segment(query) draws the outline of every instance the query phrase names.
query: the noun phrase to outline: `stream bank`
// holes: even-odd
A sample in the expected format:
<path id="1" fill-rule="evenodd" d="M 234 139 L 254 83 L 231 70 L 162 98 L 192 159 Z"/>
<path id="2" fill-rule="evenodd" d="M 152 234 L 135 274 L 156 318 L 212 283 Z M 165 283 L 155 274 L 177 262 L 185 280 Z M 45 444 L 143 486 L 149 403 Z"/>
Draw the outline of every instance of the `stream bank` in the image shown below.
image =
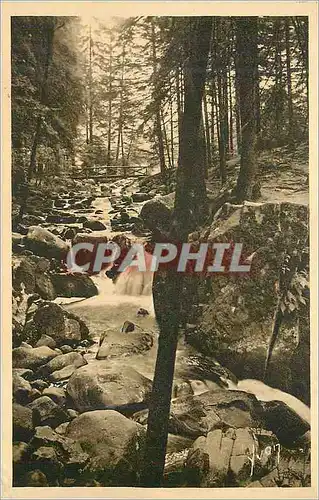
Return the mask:
<path id="1" fill-rule="evenodd" d="M 137 238 L 142 241 L 148 234 L 140 218 L 141 210 L 156 217 L 168 215 L 172 196 L 154 192 L 136 181 L 127 180 L 97 187 L 88 181 L 80 185 L 70 179 L 70 185 L 39 200 L 47 206 L 40 216 L 35 209 L 25 215 L 23 223 L 16 226 L 13 239 L 14 329 L 13 333 L 14 441 L 14 477 L 17 486 L 138 486 L 147 417 L 147 407 L 156 356 L 158 330 L 149 283 L 138 285 L 127 281 L 115 283 L 103 273 L 95 277 L 64 275 L 61 257 L 71 242 L 82 237 L 101 240 L 119 238 L 124 245 Z M 257 360 L 254 350 L 260 343 L 260 338 L 251 341 L 265 319 L 271 318 L 274 305 L 272 297 L 279 266 L 262 253 L 264 265 L 258 269 L 270 269 L 270 276 L 260 281 L 264 271 L 253 282 L 258 289 L 247 290 L 248 283 L 228 282 L 222 277 L 213 282 L 212 289 L 207 289 L 207 282 L 190 282 L 194 303 L 189 309 L 187 340 L 180 340 L 177 356 L 165 475 L 165 486 L 306 486 L 310 484 L 309 440 L 309 413 L 302 402 L 279 391 L 271 396 L 271 387 L 248 383 L 237 386 L 238 378 L 257 378 L 263 352 Z M 228 206 L 221 211 L 210 229 L 210 237 L 248 239 L 252 251 L 263 247 L 285 220 L 289 220 L 288 235 L 297 227 L 299 232 L 308 215 L 297 205 L 254 204 L 239 208 Z M 290 330 L 285 330 L 289 349 L 302 361 L 298 347 L 307 345 L 307 327 L 304 333 L 298 332 L 296 342 Z M 260 311 L 268 307 L 259 318 L 250 316 L 256 305 L 256 297 L 260 297 Z M 253 354 L 250 365 L 243 363 L 245 344 Z M 276 263 L 279 246 L 275 238 L 272 258 Z M 269 334 L 269 325 L 263 329 L 263 346 Z M 285 336 L 278 347 L 287 353 Z M 242 366 L 249 370 L 242 374 L 235 371 Z M 246 303 L 239 303 L 241 296 L 247 297 Z M 291 247 L 294 242 L 292 236 L 286 246 Z M 216 456 L 216 448 L 223 452 Z"/>

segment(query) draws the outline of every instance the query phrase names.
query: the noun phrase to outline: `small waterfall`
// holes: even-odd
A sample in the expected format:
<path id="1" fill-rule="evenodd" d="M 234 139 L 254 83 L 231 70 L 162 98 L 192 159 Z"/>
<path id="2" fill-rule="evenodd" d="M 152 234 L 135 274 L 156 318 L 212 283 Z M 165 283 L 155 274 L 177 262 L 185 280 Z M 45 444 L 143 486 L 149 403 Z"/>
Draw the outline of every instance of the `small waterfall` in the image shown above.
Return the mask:
<path id="1" fill-rule="evenodd" d="M 150 271 L 152 260 L 152 255 L 144 250 L 144 257 L 145 261 L 146 271 L 139 271 L 136 266 L 128 266 L 118 277 L 115 284 L 115 294 L 120 295 L 139 296 L 143 295 L 146 296 L 150 296 L 152 293 L 152 287 L 154 272 Z"/>
<path id="2" fill-rule="evenodd" d="M 258 400 L 266 402 L 273 401 L 281 401 L 288 405 L 292 409 L 302 418 L 309 423 L 311 414 L 310 409 L 307 405 L 292 395 L 277 389 L 273 388 L 258 380 L 252 379 L 239 380 L 237 385 L 229 380 L 228 381 L 228 390 L 236 390 L 254 394 Z"/>
<path id="3" fill-rule="evenodd" d="M 134 268 L 128 268 L 118 276 L 115 285 L 115 294 L 118 295 L 141 296 L 142 295 L 147 296 L 151 296 L 152 292 L 153 272 L 149 271 L 141 272 L 137 268 L 133 267 Z"/>

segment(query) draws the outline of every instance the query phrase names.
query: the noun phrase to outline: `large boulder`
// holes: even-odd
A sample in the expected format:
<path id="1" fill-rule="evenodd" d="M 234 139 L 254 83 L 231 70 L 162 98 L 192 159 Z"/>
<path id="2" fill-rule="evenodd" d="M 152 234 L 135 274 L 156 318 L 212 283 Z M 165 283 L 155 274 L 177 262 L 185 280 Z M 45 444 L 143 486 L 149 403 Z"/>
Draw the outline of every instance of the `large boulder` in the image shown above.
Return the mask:
<path id="1" fill-rule="evenodd" d="M 194 302 L 201 305 L 195 327 L 187 335 L 188 342 L 205 354 L 212 355 L 224 366 L 228 368 L 240 379 L 263 379 L 265 362 L 274 323 L 274 317 L 279 303 L 282 319 L 269 370 L 267 384 L 293 394 L 309 404 L 310 372 L 309 308 L 307 277 L 309 260 L 308 235 L 308 210 L 306 206 L 289 203 L 247 203 L 240 205 L 225 204 L 216 215 L 211 227 L 192 238 L 196 245 L 200 243 L 243 243 L 243 259 L 250 257 L 252 263 L 250 273 L 239 273 L 227 272 L 231 256 L 231 250 L 225 258 L 226 273 L 215 273 L 211 276 L 197 274 L 186 277 L 188 281 L 184 307 L 185 313 L 191 315 Z M 157 315 L 164 314 L 164 309 L 161 309 L 161 294 L 167 293 L 167 285 L 155 277 L 154 298 Z"/>
<path id="2" fill-rule="evenodd" d="M 55 372 L 60 371 L 66 367 L 73 366 L 75 369 L 87 364 L 86 360 L 82 356 L 82 355 L 77 352 L 72 352 L 68 353 L 59 355 L 47 363 L 46 365 L 42 366 L 40 370 L 43 375 L 47 377 Z M 56 375 L 53 379 L 57 379 Z"/>
<path id="3" fill-rule="evenodd" d="M 33 411 L 33 418 L 35 425 L 46 425 L 56 427 L 69 419 L 65 411 L 48 396 L 45 395 L 38 398 L 29 404 L 29 408 Z"/>
<path id="4" fill-rule="evenodd" d="M 13 349 L 12 354 L 12 362 L 13 368 L 28 368 L 34 370 L 45 364 L 52 359 L 58 355 L 58 353 L 46 346 L 36 347 L 37 348 L 21 347 L 23 346 Z"/>
<path id="5" fill-rule="evenodd" d="M 12 378 L 13 388 L 13 394 L 14 400 L 18 403 L 23 404 L 27 404 L 25 403 L 29 402 L 31 396 L 32 390 L 31 384 L 21 376 L 20 376 L 14 369 Z"/>
<path id="6" fill-rule="evenodd" d="M 63 470 L 63 464 L 59 460 L 56 451 L 51 447 L 41 447 L 34 451 L 31 457 L 32 467 L 37 471 L 42 472 L 45 476 L 48 482 L 49 486 L 59 486 L 58 479 Z"/>
<path id="7" fill-rule="evenodd" d="M 13 430 L 13 437 L 14 441 L 21 441 L 28 442 L 31 438 L 34 432 L 34 427 L 33 414 L 32 409 L 23 406 L 19 404 L 14 403 L 12 408 Z"/>
<path id="8" fill-rule="evenodd" d="M 75 315 L 67 311 L 57 304 L 49 302 L 41 304 L 27 323 L 24 334 L 26 340 L 32 343 L 36 343 L 40 339 L 43 334 L 49 336 L 55 341 L 57 345 L 67 345 L 76 346 L 83 340 L 88 338 L 89 334 L 89 330 L 83 321 Z"/>
<path id="9" fill-rule="evenodd" d="M 51 277 L 48 272 L 50 268 L 50 260 L 36 256 L 19 256 L 19 258 L 15 257 L 13 259 L 13 274 L 12 279 L 13 283 L 13 287 L 16 291 L 20 291 L 23 286 L 25 291 L 28 294 L 38 293 L 41 298 L 47 300 L 54 300 L 56 297 L 56 293 L 52 284 Z"/>
<path id="10" fill-rule="evenodd" d="M 227 391 L 223 389 L 217 389 L 195 396 L 183 396 L 172 400 L 169 423 L 169 429 L 170 433 L 195 438 L 199 436 L 203 436 L 216 429 L 224 427 L 231 427 L 235 428 L 248 427 L 260 427 L 262 424 L 262 409 L 260 404 L 253 395 L 237 391 Z M 142 424 L 147 424 L 147 409 L 137 413 L 133 416 L 134 420 Z"/>
<path id="11" fill-rule="evenodd" d="M 48 487 L 49 483 L 46 476 L 41 470 L 36 469 L 31 471 L 27 472 L 23 480 L 23 486 L 30 487 Z"/>
<path id="12" fill-rule="evenodd" d="M 83 450 L 79 442 L 65 436 L 61 436 L 50 427 L 48 426 L 40 426 L 35 428 L 34 435 L 29 445 L 30 450 L 34 451 L 42 447 L 50 447 L 54 449 L 59 460 L 63 464 L 64 470 L 64 476 L 79 478 L 81 475 L 82 470 L 87 462 L 89 457 Z"/>
<path id="13" fill-rule="evenodd" d="M 23 244 L 24 240 L 24 235 L 21 234 L 17 232 L 12 232 L 12 237 L 11 235 L 12 243 L 12 250 L 17 252 L 19 253 L 23 250 L 24 246 Z"/>
<path id="14" fill-rule="evenodd" d="M 56 387 L 52 386 L 53 387 L 48 387 L 43 390 L 43 395 L 46 396 L 50 397 L 59 407 L 64 407 L 66 402 L 66 393 L 64 389 L 60 387 Z"/>
<path id="15" fill-rule="evenodd" d="M 291 408 L 286 404 L 281 401 L 262 402 L 263 410 L 263 419 L 265 428 L 271 431 L 275 434 L 282 445 L 288 448 L 296 446 L 296 442 L 299 445 L 305 445 L 309 444 L 310 438 L 310 423 L 299 415 Z"/>
<path id="16" fill-rule="evenodd" d="M 137 192 L 132 194 L 132 201 L 135 202 L 144 202 L 149 200 L 153 197 L 148 193 L 141 192 Z"/>
<path id="17" fill-rule="evenodd" d="M 133 331 L 125 333 L 112 329 L 107 330 L 101 338 L 100 341 L 100 346 L 95 359 L 103 359 L 115 357 L 126 357 L 135 354 L 139 354 L 149 350 L 153 344 L 153 337 L 151 333 L 148 333 L 138 328 L 133 323 Z"/>
<path id="18" fill-rule="evenodd" d="M 88 221 L 84 222 L 83 227 L 86 228 L 90 229 L 93 231 L 102 231 L 107 229 L 105 225 L 105 224 L 98 220 L 90 219 L 92 220 L 86 220 Z"/>
<path id="19" fill-rule="evenodd" d="M 311 456 L 309 450 L 305 450 L 299 447 L 294 450 L 286 449 L 281 446 L 280 453 L 280 459 L 277 467 L 270 472 L 259 479 L 255 480 L 248 485 L 248 487 L 255 488 L 259 488 L 266 487 L 270 488 L 277 487 L 285 488 L 289 487 L 293 488 L 303 488 L 311 486 L 311 462 L 310 460 Z"/>
<path id="20" fill-rule="evenodd" d="M 28 469 L 29 451 L 27 443 L 21 441 L 17 441 L 13 443 L 12 450 L 13 474 L 13 486 L 24 486 L 21 484 L 21 480 L 25 475 Z"/>
<path id="21" fill-rule="evenodd" d="M 92 243 L 95 245 L 99 243 L 107 243 L 109 239 L 109 233 L 108 233 L 97 231 L 98 232 L 84 233 L 80 232 L 76 234 L 72 241 L 73 245 L 80 243 Z"/>
<path id="22" fill-rule="evenodd" d="M 100 482 L 104 486 L 133 486 L 137 484 L 143 456 L 143 448 L 145 437 L 145 429 L 138 424 L 128 419 L 116 411 L 108 410 L 100 410 L 82 414 L 71 422 L 66 429 L 66 437 L 70 438 L 79 443 L 85 452 L 89 454 L 90 460 L 86 468 L 89 475 L 94 479 Z"/>
<path id="23" fill-rule="evenodd" d="M 67 386 L 67 392 L 73 401 L 75 408 L 82 412 L 99 409 L 117 409 L 123 411 L 136 408 L 145 404 L 148 399 L 151 389 L 152 382 L 132 368 L 126 367 L 123 363 L 111 365 L 109 361 L 94 361 L 76 370 L 71 377 Z"/>
<path id="24" fill-rule="evenodd" d="M 51 278 L 55 291 L 58 296 L 65 297 L 83 297 L 88 298 L 98 294 L 98 289 L 89 276 L 85 275 L 76 275 L 70 274 L 61 273 L 57 274 L 53 274 Z"/>
<path id="25" fill-rule="evenodd" d="M 171 219 L 172 211 L 166 202 L 159 199 L 157 200 L 151 200 L 145 203 L 142 208 L 140 213 L 140 217 L 143 221 L 146 227 L 151 230 L 155 230 L 159 229 L 164 231 L 169 229 Z"/>
<path id="26" fill-rule="evenodd" d="M 230 428 L 216 429 L 203 436 L 198 437 L 189 452 L 186 463 L 189 486 L 210 488 L 219 487 L 246 486 L 255 478 L 261 477 L 276 468 L 279 462 L 279 446 L 275 436 L 265 431 L 258 431 L 248 428 Z"/>
<path id="27" fill-rule="evenodd" d="M 69 245 L 57 236 L 53 234 L 49 231 L 39 226 L 31 226 L 24 240 L 26 248 L 30 250 L 36 255 L 37 255 L 49 258 L 55 258 L 58 260 L 64 260 L 69 249 Z"/>
<path id="28" fill-rule="evenodd" d="M 51 337 L 45 334 L 42 334 L 40 338 L 35 345 L 35 347 L 46 346 L 51 347 L 49 348 L 54 349 L 56 348 L 56 344 L 55 340 Z"/>
<path id="29" fill-rule="evenodd" d="M 24 326 L 26 321 L 26 317 L 29 306 L 29 295 L 25 291 L 23 286 L 21 291 L 15 291 L 13 288 L 12 295 L 12 343 L 13 347 L 18 347 L 23 340 L 24 334 Z"/>

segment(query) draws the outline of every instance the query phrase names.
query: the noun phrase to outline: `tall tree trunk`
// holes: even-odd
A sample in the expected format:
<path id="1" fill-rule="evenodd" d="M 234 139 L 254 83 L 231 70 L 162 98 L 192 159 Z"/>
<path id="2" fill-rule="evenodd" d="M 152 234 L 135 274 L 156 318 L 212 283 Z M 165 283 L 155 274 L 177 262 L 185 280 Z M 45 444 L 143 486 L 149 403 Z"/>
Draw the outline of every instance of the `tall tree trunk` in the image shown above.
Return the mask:
<path id="1" fill-rule="evenodd" d="M 227 110 L 227 80 L 225 85 L 225 55 L 223 35 L 224 31 L 224 20 L 220 18 L 216 19 L 215 32 L 215 41 L 214 45 L 215 51 L 215 59 L 217 74 L 217 86 L 218 106 L 217 110 L 218 115 L 219 131 L 218 136 L 220 172 L 221 183 L 224 184 L 226 181 L 226 158 L 228 141 L 227 134 L 228 121 Z M 226 95 L 224 94 L 226 89 Z"/>
<path id="2" fill-rule="evenodd" d="M 110 37 L 110 41 L 109 64 L 109 84 L 108 113 L 108 129 L 107 156 L 107 165 L 111 165 L 111 154 L 112 132 L 112 95 L 113 87 L 112 83 L 113 73 L 113 38 L 111 34 Z"/>
<path id="3" fill-rule="evenodd" d="M 291 57 L 290 34 L 290 19 L 285 17 L 285 34 L 286 56 L 286 61 L 287 83 L 288 110 L 288 132 L 289 142 L 293 142 L 293 132 L 294 128 L 293 119 L 293 107 L 292 90 L 291 67 Z"/>
<path id="4" fill-rule="evenodd" d="M 215 151 L 215 100 L 215 80 L 214 76 L 212 76 L 211 87 L 210 85 L 211 103 L 211 152 L 212 158 Z"/>
<path id="5" fill-rule="evenodd" d="M 223 80 L 221 75 L 219 72 L 217 79 L 218 102 L 219 122 L 219 153 L 220 171 L 220 175 L 222 184 L 226 183 L 226 162 L 227 140 L 227 116 L 225 113 L 225 104 L 223 92 Z"/>
<path id="6" fill-rule="evenodd" d="M 126 163 L 128 166 L 130 159 L 131 153 L 134 140 L 135 132 L 136 131 L 132 128 L 131 132 L 130 137 L 128 148 L 127 154 L 126 157 Z"/>
<path id="7" fill-rule="evenodd" d="M 258 63 L 256 66 L 256 76 L 255 81 L 256 89 L 255 87 L 256 97 L 256 127 L 257 143 L 260 136 L 261 130 L 261 110 L 260 91 L 259 78 Z"/>
<path id="8" fill-rule="evenodd" d="M 304 16 L 300 19 L 300 17 L 295 17 L 295 15 L 292 19 L 296 34 L 299 48 L 301 52 L 304 71 L 305 71 L 306 80 L 307 98 L 307 117 L 309 117 L 309 63 L 308 59 L 309 49 L 308 42 L 309 44 L 309 33 L 308 29 L 309 25 L 308 18 Z"/>
<path id="9" fill-rule="evenodd" d="M 281 45 L 282 41 L 281 33 L 282 23 L 281 18 L 277 18 L 274 24 L 275 46 L 275 104 L 275 121 L 276 137 L 279 138 L 282 136 L 283 114 L 283 94 L 282 71 Z"/>
<path id="10" fill-rule="evenodd" d="M 231 76 L 230 67 L 229 69 L 228 79 L 229 83 L 229 149 L 231 154 L 233 155 L 234 151 L 233 129 L 233 108 L 232 87 Z"/>
<path id="11" fill-rule="evenodd" d="M 227 68 L 227 62 L 226 64 L 222 71 L 222 75 L 223 89 L 222 94 L 223 92 L 224 110 L 224 117 L 225 135 L 226 151 L 226 155 L 229 151 L 229 110 L 228 89 Z"/>
<path id="12" fill-rule="evenodd" d="M 121 133 L 121 153 L 122 165 L 126 165 L 125 156 L 124 145 L 123 132 L 123 128 L 122 126 Z"/>
<path id="13" fill-rule="evenodd" d="M 89 126 L 88 109 L 88 105 L 86 101 L 85 106 L 85 120 L 86 138 L 86 144 L 89 144 Z M 87 97 L 86 98 L 87 100 Z"/>
<path id="14" fill-rule="evenodd" d="M 181 132 L 182 112 L 183 114 L 182 107 L 181 87 L 180 76 L 180 69 L 179 66 L 176 70 L 176 75 L 175 79 L 176 83 L 176 90 L 177 106 L 178 126 L 178 138 L 180 138 Z"/>
<path id="15" fill-rule="evenodd" d="M 91 31 L 91 26 L 90 24 L 89 33 L 89 143 L 92 144 L 93 142 L 93 86 L 92 61 L 93 43 Z"/>
<path id="16" fill-rule="evenodd" d="M 221 147 L 220 142 L 221 144 L 220 127 L 220 122 L 219 103 L 217 89 L 217 78 L 214 78 L 213 83 L 213 100 L 215 108 L 216 125 L 217 139 L 218 151 L 220 151 Z M 220 175 L 222 178 L 222 174 L 220 170 Z"/>
<path id="17" fill-rule="evenodd" d="M 163 132 L 163 138 L 167 156 L 169 168 L 173 168 L 172 167 L 170 152 L 170 148 L 167 135 L 164 117 L 162 110 L 160 111 L 161 119 L 161 124 L 162 122 L 161 128 Z"/>
<path id="18" fill-rule="evenodd" d="M 302 59 L 305 71 L 308 77 L 309 72 L 308 59 L 308 55 L 309 51 L 308 46 L 308 37 L 309 39 L 308 30 L 308 20 L 305 16 L 300 19 L 299 17 L 293 17 L 292 19 L 296 34 L 299 48 L 302 55 Z"/>
<path id="19" fill-rule="evenodd" d="M 170 137 L 171 157 L 171 164 L 172 168 L 174 168 L 175 162 L 174 140 L 174 122 L 173 103 L 173 98 L 172 87 L 170 83 L 170 98 L 169 102 L 170 120 Z"/>
<path id="20" fill-rule="evenodd" d="M 237 73 L 242 131 L 241 154 L 241 163 L 240 170 L 237 182 L 237 197 L 239 201 L 251 199 L 256 172 L 256 81 L 255 83 L 258 49 L 257 40 L 258 26 L 256 17 L 236 17 L 236 41 L 237 63 L 236 65 Z"/>
<path id="21" fill-rule="evenodd" d="M 208 177 L 208 159 L 207 148 L 206 133 L 206 129 L 204 117 L 204 113 L 202 113 L 202 118 L 200 127 L 199 140 L 199 146 L 198 150 L 199 154 L 199 160 L 202 165 L 203 165 L 204 171 L 204 176 L 206 180 Z"/>
<path id="22" fill-rule="evenodd" d="M 157 139 L 157 145 L 159 157 L 160 165 L 160 171 L 162 175 L 164 182 L 166 181 L 166 172 L 165 153 L 164 146 L 163 133 L 161 125 L 161 103 L 159 97 L 155 95 L 156 94 L 157 78 L 157 61 L 156 42 L 155 23 L 153 17 L 151 20 L 151 37 L 152 49 L 153 71 L 154 91 L 156 105 L 155 122 L 154 126 L 155 132 Z"/>
<path id="23" fill-rule="evenodd" d="M 236 130 L 236 134 L 237 154 L 239 155 L 241 151 L 241 126 L 240 105 L 239 92 L 238 77 L 238 73 L 237 64 L 236 66 L 235 87 L 235 110 Z"/>
<path id="24" fill-rule="evenodd" d="M 203 105 L 204 103 L 204 127 L 206 142 L 206 147 L 207 165 L 207 169 L 211 168 L 212 164 L 212 160 L 211 141 L 211 134 L 210 129 L 208 107 L 207 98 L 207 94 L 208 93 L 204 92 Z"/>
<path id="25" fill-rule="evenodd" d="M 185 70 L 185 106 L 181 129 L 181 135 L 177 173 L 178 173 L 173 223 L 171 229 L 171 237 L 173 241 L 187 241 L 188 233 L 194 228 L 194 224 L 201 222 L 206 210 L 206 196 L 203 166 L 198 164 L 197 150 L 200 128 L 202 100 L 204 88 L 212 21 L 211 17 L 190 18 L 190 38 L 188 47 L 189 55 Z M 181 294 L 183 290 L 183 275 L 169 268 L 167 278 L 162 288 L 164 305 L 163 311 L 157 314 L 160 330 L 159 341 L 152 393 L 150 399 L 145 454 L 145 466 L 142 477 L 142 484 L 146 486 L 161 487 L 163 474 L 167 441 L 171 394 L 177 345 L 179 324 L 181 320 Z M 156 278 L 156 282 L 161 286 L 161 280 Z"/>
<path id="26" fill-rule="evenodd" d="M 118 133 L 117 145 L 116 154 L 116 161 L 117 163 L 120 155 L 121 140 L 123 143 L 123 132 L 122 134 L 123 128 L 123 103 L 124 81 L 124 77 L 125 55 L 125 48 L 123 43 L 122 51 L 122 55 L 121 60 L 122 58 L 121 70 L 120 91 L 120 103 L 119 112 Z M 122 148 L 123 150 L 123 146 L 122 144 Z M 123 159 L 123 155 L 122 153 L 122 157 Z"/>
<path id="27" fill-rule="evenodd" d="M 48 17 L 47 20 L 48 25 L 45 26 L 46 40 L 46 53 L 44 65 L 43 78 L 41 83 L 40 104 L 43 106 L 47 105 L 48 97 L 48 83 L 49 71 L 53 55 L 53 49 L 55 25 L 55 21 L 53 17 Z M 30 162 L 28 168 L 26 183 L 22 197 L 19 213 L 19 218 L 22 218 L 26 209 L 29 193 L 29 188 L 33 175 L 35 171 L 37 150 L 41 136 L 43 115 L 40 112 L 37 117 L 35 130 L 31 149 Z"/>

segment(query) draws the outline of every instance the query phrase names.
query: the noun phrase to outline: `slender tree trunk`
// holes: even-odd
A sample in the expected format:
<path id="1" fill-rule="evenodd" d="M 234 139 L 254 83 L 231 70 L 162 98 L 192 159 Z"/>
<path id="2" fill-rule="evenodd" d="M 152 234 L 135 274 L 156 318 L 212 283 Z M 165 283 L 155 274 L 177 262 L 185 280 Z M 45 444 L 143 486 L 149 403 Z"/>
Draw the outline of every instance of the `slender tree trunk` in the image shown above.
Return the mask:
<path id="1" fill-rule="evenodd" d="M 217 79 L 218 100 L 219 122 L 219 151 L 220 171 L 220 175 L 222 184 L 226 183 L 226 162 L 227 140 L 227 126 L 226 122 L 227 120 L 227 116 L 225 113 L 225 104 L 223 92 L 223 81 L 220 73 L 219 72 Z"/>
<path id="2" fill-rule="evenodd" d="M 116 154 L 116 162 L 118 162 L 120 154 L 121 141 L 123 140 L 123 132 L 122 134 L 123 126 L 123 103 L 124 81 L 124 77 L 125 55 L 125 48 L 123 43 L 122 52 L 122 59 L 121 70 L 120 91 L 120 103 L 119 112 L 118 133 L 117 145 Z M 123 145 L 122 148 L 123 150 Z"/>
<path id="3" fill-rule="evenodd" d="M 258 26 L 256 17 L 236 17 L 236 31 L 237 73 L 242 129 L 241 158 L 241 163 L 240 170 L 237 182 L 237 197 L 239 201 L 251 199 L 256 172 L 256 81 L 256 72 L 258 48 L 257 41 Z"/>
<path id="4" fill-rule="evenodd" d="M 170 152 L 170 148 L 167 135 L 166 129 L 165 122 L 162 110 L 161 111 L 160 113 L 161 117 L 161 124 L 162 122 L 161 128 L 163 132 L 163 138 L 167 156 L 169 168 L 173 168 L 172 167 Z"/>
<path id="5" fill-rule="evenodd" d="M 220 120 L 219 107 L 219 103 L 217 89 L 217 83 L 216 78 L 214 78 L 213 85 L 213 99 L 215 107 L 216 124 L 217 140 L 218 150 L 219 152 L 221 147 L 220 145 L 221 141 L 220 130 Z M 220 174 L 221 176 L 221 171 Z"/>
<path id="6" fill-rule="evenodd" d="M 26 183 L 19 212 L 19 218 L 22 218 L 26 209 L 29 193 L 29 188 L 36 166 L 36 159 L 37 151 L 41 136 L 43 115 L 40 112 L 36 121 L 36 126 L 31 149 L 30 162 L 28 168 Z M 48 25 L 45 29 L 46 37 L 46 55 L 45 59 L 43 77 L 41 85 L 40 104 L 44 106 L 47 105 L 48 97 L 48 85 L 49 71 L 53 55 L 53 48 L 55 24 L 54 18 L 48 18 Z"/>
<path id="7" fill-rule="evenodd" d="M 180 77 L 180 70 L 179 66 L 176 70 L 176 75 L 175 79 L 176 83 L 176 90 L 177 106 L 178 126 L 178 136 L 179 138 L 181 134 L 181 130 L 182 112 L 183 114 L 182 107 L 181 86 Z"/>
<path id="8" fill-rule="evenodd" d="M 283 94 L 282 73 L 281 42 L 281 34 L 282 22 L 280 18 L 277 18 L 274 24 L 275 46 L 275 106 L 275 119 L 276 137 L 279 138 L 282 136 L 283 116 Z"/>
<path id="9" fill-rule="evenodd" d="M 256 74 L 255 83 L 256 87 L 255 91 L 256 95 L 256 125 L 257 143 L 260 136 L 261 130 L 261 111 L 260 92 L 259 77 L 258 64 L 256 67 Z"/>
<path id="10" fill-rule="evenodd" d="M 307 117 L 309 117 L 309 63 L 308 59 L 309 49 L 309 36 L 308 27 L 309 25 L 307 17 L 299 18 L 294 16 L 292 19 L 295 31 L 297 38 L 299 48 L 301 52 L 303 65 L 306 77 L 307 101 Z"/>
<path id="11" fill-rule="evenodd" d="M 306 18 L 302 21 L 297 17 L 292 18 L 298 43 L 302 56 L 305 71 L 307 75 L 307 77 L 309 73 L 308 58 L 309 49 L 308 51 L 308 19 Z"/>
<path id="12" fill-rule="evenodd" d="M 155 134 L 157 138 L 157 145 L 159 156 L 160 165 L 160 169 L 164 182 L 166 181 L 166 172 L 165 153 L 164 146 L 163 133 L 161 125 L 161 103 L 159 97 L 155 95 L 156 106 L 155 121 Z M 155 23 L 152 17 L 151 24 L 151 35 L 152 51 L 153 69 L 154 93 L 156 93 L 157 79 L 157 63 L 156 42 Z"/>
<path id="13" fill-rule="evenodd" d="M 126 163 L 128 166 L 130 159 L 132 147 L 134 140 L 134 138 L 135 132 L 133 128 L 131 131 L 129 143 L 128 150 L 126 158 Z"/>
<path id="14" fill-rule="evenodd" d="M 200 161 L 203 166 L 204 170 L 204 176 L 206 180 L 208 177 L 208 163 L 207 148 L 206 133 L 206 129 L 204 117 L 204 113 L 202 113 L 202 118 L 200 127 L 199 140 L 199 157 Z"/>
<path id="15" fill-rule="evenodd" d="M 184 111 L 184 107 L 185 93 L 184 78 L 184 74 L 182 69 L 181 68 L 180 75 L 180 88 L 181 106 L 181 121 Z"/>
<path id="16" fill-rule="evenodd" d="M 194 228 L 195 224 L 203 220 L 207 206 L 203 166 L 198 164 L 197 150 L 200 128 L 202 100 L 204 89 L 212 21 L 211 17 L 196 17 L 190 19 L 190 26 L 189 55 L 185 70 L 185 106 L 181 129 L 181 135 L 178 164 L 178 173 L 174 213 L 171 234 L 172 241 L 186 241 L 189 232 Z M 159 342 L 152 392 L 150 400 L 145 455 L 145 466 L 142 477 L 142 485 L 156 487 L 161 486 L 163 474 L 167 441 L 170 404 L 179 326 L 181 319 L 181 296 L 183 289 L 183 276 L 170 268 L 162 290 L 163 292 L 164 309 L 157 314 L 160 329 Z M 161 279 L 156 277 L 154 286 L 159 283 L 161 288 Z"/>
<path id="17" fill-rule="evenodd" d="M 231 154 L 233 155 L 234 151 L 233 129 L 233 103 L 232 92 L 231 73 L 229 68 L 228 82 L 229 80 L 229 149 Z"/>
<path id="18" fill-rule="evenodd" d="M 239 155 L 241 151 L 241 127 L 240 106 L 239 92 L 238 77 L 238 71 L 236 67 L 235 86 L 235 109 L 236 129 L 236 136 L 237 150 L 237 154 Z"/>
<path id="19" fill-rule="evenodd" d="M 212 158 L 215 151 L 215 109 L 214 111 L 215 105 L 215 89 L 214 91 L 215 85 L 215 80 L 214 76 L 212 76 L 211 87 L 210 85 L 211 101 L 211 152 Z"/>
<path id="20" fill-rule="evenodd" d="M 223 45 L 224 44 L 223 37 L 224 24 L 221 18 L 216 19 L 215 34 L 215 41 L 214 45 L 215 53 L 215 61 L 217 73 L 217 85 L 218 107 L 216 110 L 218 114 L 218 119 L 219 127 L 218 136 L 220 175 L 222 186 L 226 181 L 226 165 L 227 143 L 228 145 L 227 134 L 228 119 L 227 112 L 227 103 L 226 99 L 227 91 L 227 80 L 226 83 L 226 96 L 225 93 L 225 53 Z"/>
<path id="21" fill-rule="evenodd" d="M 204 107 L 204 127 L 206 142 L 207 163 L 208 170 L 210 168 L 211 168 L 212 164 L 212 160 L 211 141 L 211 135 L 209 123 L 208 105 L 207 100 L 207 94 L 205 91 L 204 93 L 203 103 Z"/>
<path id="22" fill-rule="evenodd" d="M 108 113 L 108 128 L 107 155 L 107 165 L 111 165 L 111 154 L 112 132 L 112 97 L 113 87 L 112 83 L 113 73 L 113 38 L 111 34 L 110 37 L 110 42 L 109 65 L 109 84 Z"/>
<path id="23" fill-rule="evenodd" d="M 285 18 L 285 34 L 286 56 L 286 60 L 287 82 L 288 109 L 288 130 L 289 142 L 293 142 L 293 133 L 294 129 L 293 116 L 293 107 L 292 90 L 291 67 L 291 58 L 290 35 L 290 23 L 289 18 Z"/>
<path id="24" fill-rule="evenodd" d="M 222 85 L 223 89 L 222 90 L 224 105 L 224 119 L 225 133 L 226 155 L 229 151 L 229 110 L 228 89 L 227 68 L 227 66 L 224 67 L 222 71 Z"/>
<path id="25" fill-rule="evenodd" d="M 85 119 L 86 137 L 86 144 L 89 144 L 89 126 L 88 109 L 88 105 L 86 101 L 85 106 Z M 87 97 L 86 95 L 86 99 L 87 101 Z"/>
<path id="26" fill-rule="evenodd" d="M 172 168 L 174 168 L 175 162 L 174 140 L 174 122 L 173 103 L 173 99 L 172 88 L 170 84 L 170 98 L 169 102 L 170 120 L 170 137 L 171 157 L 171 164 Z"/>
<path id="27" fill-rule="evenodd" d="M 123 132 L 123 128 L 122 126 L 121 135 L 121 153 L 122 165 L 126 165 L 125 157 L 124 144 Z"/>
<path id="28" fill-rule="evenodd" d="M 93 82 L 92 65 L 92 61 L 93 43 L 91 31 L 91 26 L 90 24 L 89 33 L 89 143 L 92 144 L 93 142 Z"/>

